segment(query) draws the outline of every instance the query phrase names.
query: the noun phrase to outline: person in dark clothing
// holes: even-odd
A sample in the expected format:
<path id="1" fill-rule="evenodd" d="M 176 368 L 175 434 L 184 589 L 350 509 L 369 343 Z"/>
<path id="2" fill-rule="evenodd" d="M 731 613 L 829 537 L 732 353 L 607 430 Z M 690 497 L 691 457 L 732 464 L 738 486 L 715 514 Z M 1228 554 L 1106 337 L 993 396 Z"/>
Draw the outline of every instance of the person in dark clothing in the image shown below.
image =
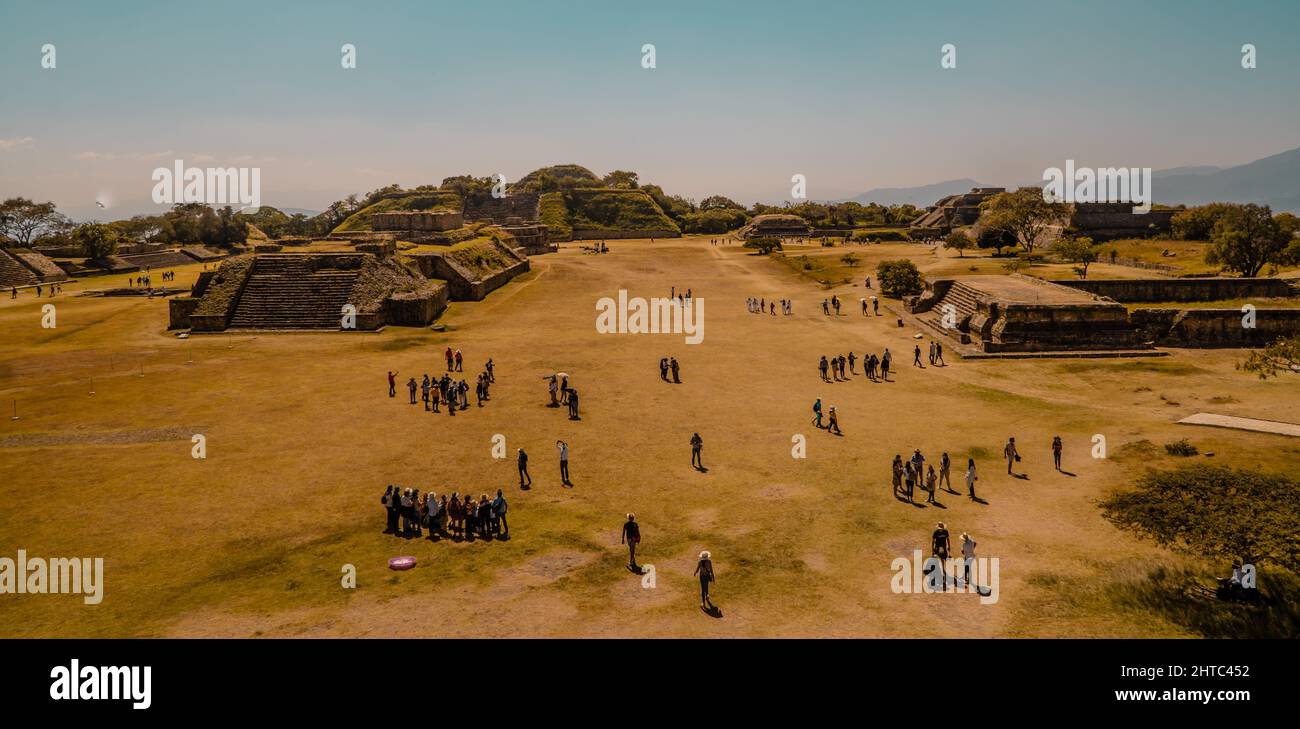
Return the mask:
<path id="1" fill-rule="evenodd" d="M 395 397 L 396 393 L 396 378 L 395 380 L 396 372 L 394 371 L 388 371 L 389 398 Z"/>
<path id="2" fill-rule="evenodd" d="M 381 499 L 381 503 L 385 506 L 387 514 L 387 524 L 384 534 L 397 534 L 398 530 L 398 510 L 397 497 L 395 493 L 395 487 L 391 484 L 387 486 L 385 494 Z"/>
<path id="3" fill-rule="evenodd" d="M 672 379 L 674 383 L 680 384 L 681 382 L 679 374 L 679 363 L 675 358 L 671 358 L 670 362 L 670 366 L 672 374 Z"/>
<path id="4" fill-rule="evenodd" d="M 670 368 L 669 359 L 665 357 L 666 358 L 661 358 L 659 365 L 661 377 L 664 381 L 668 381 L 668 373 Z"/>
<path id="5" fill-rule="evenodd" d="M 627 519 L 622 530 L 621 542 L 628 546 L 629 554 L 629 568 L 637 572 L 641 571 L 636 562 L 635 554 L 636 548 L 641 539 L 639 526 L 635 521 L 635 515 L 631 513 L 627 513 Z"/>
<path id="6" fill-rule="evenodd" d="M 409 391 L 410 404 L 415 405 L 417 402 L 416 393 L 418 388 L 418 384 L 413 376 L 406 385 Z"/>
<path id="7" fill-rule="evenodd" d="M 507 519 L 507 511 L 508 505 L 503 496 L 502 490 L 498 488 L 496 496 L 492 503 L 492 509 L 498 522 L 497 529 L 498 535 L 507 538 L 509 537 L 509 529 Z"/>
<path id="8" fill-rule="evenodd" d="M 569 417 L 574 420 L 579 419 L 579 397 L 576 389 L 570 388 L 569 392 L 568 401 Z"/>
<path id="9" fill-rule="evenodd" d="M 943 569 L 950 552 L 950 542 L 949 533 L 943 522 L 939 522 L 935 530 L 932 535 L 932 556 L 938 560 L 938 566 L 940 571 L 941 585 L 942 591 L 946 592 L 946 573 Z"/>
<path id="10" fill-rule="evenodd" d="M 520 479 L 520 488 L 527 488 L 531 486 L 532 481 L 527 469 L 528 457 L 527 453 L 520 447 L 517 452 L 517 460 Z"/>
<path id="11" fill-rule="evenodd" d="M 712 607 L 709 595 L 709 584 L 715 581 L 715 576 L 711 559 L 711 554 L 707 550 L 700 553 L 696 568 L 694 574 L 699 577 L 701 593 L 701 609 L 707 609 Z"/>
<path id="12" fill-rule="evenodd" d="M 690 441 L 692 452 L 692 465 L 698 469 L 703 471 L 702 456 L 702 439 L 698 433 L 694 433 Z"/>

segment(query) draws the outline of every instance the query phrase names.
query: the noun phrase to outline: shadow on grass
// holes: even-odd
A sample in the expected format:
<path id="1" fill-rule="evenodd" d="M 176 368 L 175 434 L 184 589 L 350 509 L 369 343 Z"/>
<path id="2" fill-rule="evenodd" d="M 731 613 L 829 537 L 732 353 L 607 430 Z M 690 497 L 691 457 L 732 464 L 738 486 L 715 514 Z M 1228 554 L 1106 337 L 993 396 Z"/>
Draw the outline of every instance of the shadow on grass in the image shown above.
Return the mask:
<path id="1" fill-rule="evenodd" d="M 1300 634 L 1300 578 L 1279 570 L 1260 571 L 1258 580 L 1261 598 L 1258 604 L 1224 601 L 1213 597 L 1214 580 L 1212 576 L 1188 570 L 1177 570 L 1160 567 L 1150 572 L 1146 581 L 1125 583 L 1114 586 L 1112 592 L 1117 602 L 1156 614 L 1169 621 L 1208 638 L 1293 638 Z"/>

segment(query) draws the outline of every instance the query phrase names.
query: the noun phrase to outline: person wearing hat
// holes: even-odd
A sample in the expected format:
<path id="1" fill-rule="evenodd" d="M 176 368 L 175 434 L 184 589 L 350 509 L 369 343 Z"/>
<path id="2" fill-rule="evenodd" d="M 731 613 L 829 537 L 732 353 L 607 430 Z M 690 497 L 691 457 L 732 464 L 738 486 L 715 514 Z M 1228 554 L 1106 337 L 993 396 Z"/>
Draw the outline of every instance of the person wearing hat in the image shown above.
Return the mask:
<path id="1" fill-rule="evenodd" d="M 699 577 L 700 581 L 701 595 L 701 608 L 706 609 L 712 606 L 709 595 L 709 584 L 715 581 L 715 576 L 710 552 L 706 550 L 700 552 L 696 568 L 694 574 Z"/>
<path id="2" fill-rule="evenodd" d="M 942 591 L 946 591 L 946 574 L 944 570 L 944 565 L 950 553 L 950 539 L 948 530 L 943 522 L 939 522 L 935 530 L 932 535 L 932 556 L 938 560 L 938 565 L 940 572 Z"/>

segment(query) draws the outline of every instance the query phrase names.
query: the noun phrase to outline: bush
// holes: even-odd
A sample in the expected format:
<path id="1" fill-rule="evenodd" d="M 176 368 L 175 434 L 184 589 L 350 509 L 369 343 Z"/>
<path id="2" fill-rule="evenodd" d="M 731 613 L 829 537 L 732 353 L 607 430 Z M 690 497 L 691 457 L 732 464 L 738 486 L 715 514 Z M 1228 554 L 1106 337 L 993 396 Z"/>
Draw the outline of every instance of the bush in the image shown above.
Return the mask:
<path id="1" fill-rule="evenodd" d="M 767 255 L 775 251 L 783 250 L 781 242 L 778 238 L 772 237 L 761 237 L 748 240 L 743 245 L 743 247 L 756 250 L 761 255 Z"/>
<path id="2" fill-rule="evenodd" d="M 877 266 L 877 277 L 883 294 L 889 297 L 896 298 L 918 294 L 922 289 L 922 278 L 914 263 L 906 259 L 884 260 Z"/>
<path id="3" fill-rule="evenodd" d="M 1197 455 L 1199 452 L 1197 447 L 1189 442 L 1186 438 L 1176 441 L 1164 444 L 1165 451 L 1170 455 L 1174 456 L 1187 457 Z"/>

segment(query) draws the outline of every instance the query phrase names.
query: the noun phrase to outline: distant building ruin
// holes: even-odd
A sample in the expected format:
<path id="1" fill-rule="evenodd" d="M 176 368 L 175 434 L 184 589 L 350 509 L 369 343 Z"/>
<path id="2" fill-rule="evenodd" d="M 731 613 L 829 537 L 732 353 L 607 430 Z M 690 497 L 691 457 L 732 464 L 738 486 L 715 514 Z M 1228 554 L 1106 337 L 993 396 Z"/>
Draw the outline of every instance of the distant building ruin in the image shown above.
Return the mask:
<path id="1" fill-rule="evenodd" d="M 766 237 L 786 238 L 793 237 L 808 237 L 811 233 L 811 227 L 805 218 L 791 214 L 765 214 L 756 216 L 737 231 L 736 235 L 743 239 Z"/>

